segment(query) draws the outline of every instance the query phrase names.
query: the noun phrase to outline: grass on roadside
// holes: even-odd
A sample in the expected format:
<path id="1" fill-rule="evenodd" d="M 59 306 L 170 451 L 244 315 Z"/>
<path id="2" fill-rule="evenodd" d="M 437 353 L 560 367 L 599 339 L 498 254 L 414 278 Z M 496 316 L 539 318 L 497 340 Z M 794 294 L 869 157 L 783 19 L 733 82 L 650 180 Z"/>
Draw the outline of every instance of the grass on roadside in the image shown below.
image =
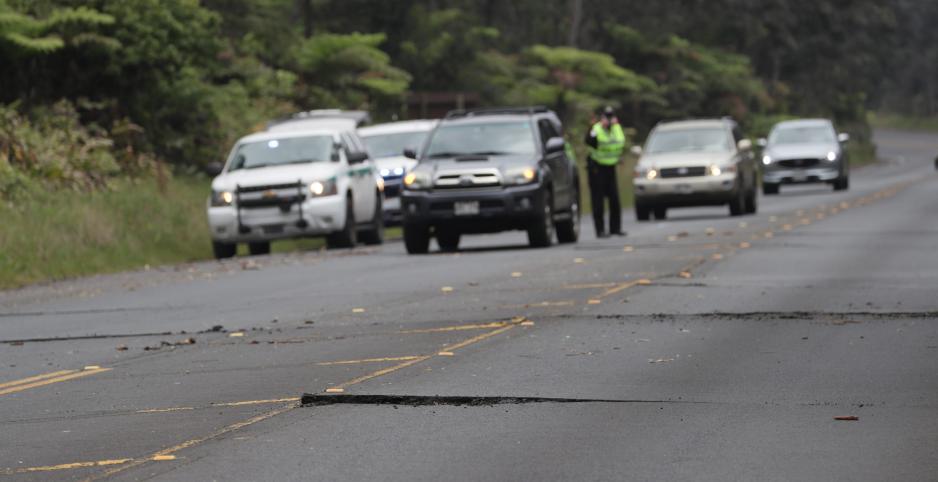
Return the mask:
<path id="1" fill-rule="evenodd" d="M 871 126 L 875 128 L 883 128 L 918 131 L 929 132 L 938 132 L 938 117 L 924 117 L 885 113 L 871 113 L 868 116 L 868 120 Z"/>

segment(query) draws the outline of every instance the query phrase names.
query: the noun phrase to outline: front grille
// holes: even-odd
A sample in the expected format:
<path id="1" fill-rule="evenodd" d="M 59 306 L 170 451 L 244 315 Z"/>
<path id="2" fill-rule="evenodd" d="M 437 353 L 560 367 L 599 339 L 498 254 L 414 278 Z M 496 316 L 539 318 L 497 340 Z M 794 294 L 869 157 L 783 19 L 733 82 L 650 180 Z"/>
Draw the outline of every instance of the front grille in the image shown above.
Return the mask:
<path id="1" fill-rule="evenodd" d="M 385 198 L 394 198 L 399 196 L 401 191 L 401 186 L 398 184 L 386 184 L 384 191 Z"/>
<path id="2" fill-rule="evenodd" d="M 271 191 L 284 190 L 290 189 L 295 191 L 299 188 L 301 188 L 301 183 L 290 183 L 288 184 L 283 184 L 260 186 L 238 186 L 238 191 L 242 193 L 247 193 Z"/>
<path id="3" fill-rule="evenodd" d="M 698 166 L 696 167 L 686 167 L 666 168 L 660 169 L 660 177 L 664 178 L 700 177 L 707 175 L 707 168 L 703 166 Z"/>
<path id="4" fill-rule="evenodd" d="M 819 159 L 790 159 L 788 160 L 782 160 L 778 162 L 780 166 L 788 168 L 807 168 L 814 167 L 821 163 Z"/>
<path id="5" fill-rule="evenodd" d="M 468 188 L 474 188 L 500 186 L 501 182 L 500 175 L 496 169 L 488 169 L 484 170 L 465 171 L 451 172 L 445 172 L 437 175 L 435 182 L 435 187 L 439 189 Z"/>
<path id="6" fill-rule="evenodd" d="M 257 186 L 238 186 L 237 191 L 237 199 L 239 207 L 245 209 L 255 209 L 276 207 L 280 208 L 283 212 L 289 211 L 292 205 L 298 203 L 305 201 L 306 195 L 302 183 L 298 182 L 290 184 L 281 184 Z"/>
<path id="7" fill-rule="evenodd" d="M 305 196 L 295 195 L 286 197 L 254 198 L 248 199 L 242 198 L 240 201 L 240 207 L 245 209 L 277 207 L 284 208 L 288 208 L 296 203 L 301 202 L 305 199 Z"/>

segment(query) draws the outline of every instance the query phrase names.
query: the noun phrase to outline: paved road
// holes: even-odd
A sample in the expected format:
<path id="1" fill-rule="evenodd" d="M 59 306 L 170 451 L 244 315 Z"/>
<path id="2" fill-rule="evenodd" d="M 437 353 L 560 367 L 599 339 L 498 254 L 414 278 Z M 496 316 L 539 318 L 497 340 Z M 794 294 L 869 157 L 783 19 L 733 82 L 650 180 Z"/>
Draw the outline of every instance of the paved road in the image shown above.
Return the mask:
<path id="1" fill-rule="evenodd" d="M 579 245 L 532 250 L 518 234 L 470 238 L 461 253 L 408 257 L 398 242 L 376 249 L 275 256 L 159 268 L 0 293 L 0 476 L 16 480 L 690 480 L 938 480 L 938 179 L 931 162 L 938 150 L 935 136 L 883 131 L 876 136 L 886 162 L 854 172 L 851 191 L 835 194 L 825 187 L 799 187 L 762 200 L 759 215 L 729 219 L 724 209 L 675 210 L 667 223 L 627 224 L 629 237 L 597 240 L 588 235 Z M 836 421 L 837 416 L 857 416 L 858 421 Z"/>

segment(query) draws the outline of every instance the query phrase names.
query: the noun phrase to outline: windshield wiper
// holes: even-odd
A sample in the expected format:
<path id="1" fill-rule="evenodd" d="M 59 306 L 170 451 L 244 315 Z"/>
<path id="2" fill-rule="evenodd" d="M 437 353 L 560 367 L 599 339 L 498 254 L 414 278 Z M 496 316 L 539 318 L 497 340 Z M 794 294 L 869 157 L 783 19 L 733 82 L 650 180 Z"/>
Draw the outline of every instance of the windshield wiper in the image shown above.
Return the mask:
<path id="1" fill-rule="evenodd" d="M 441 152 L 428 155 L 428 158 L 433 159 L 440 158 L 457 157 L 466 155 L 466 153 L 448 152 Z"/>
<path id="2" fill-rule="evenodd" d="M 477 152 L 473 152 L 466 155 L 474 156 L 500 156 L 509 155 L 512 153 L 501 151 L 479 151 Z"/>

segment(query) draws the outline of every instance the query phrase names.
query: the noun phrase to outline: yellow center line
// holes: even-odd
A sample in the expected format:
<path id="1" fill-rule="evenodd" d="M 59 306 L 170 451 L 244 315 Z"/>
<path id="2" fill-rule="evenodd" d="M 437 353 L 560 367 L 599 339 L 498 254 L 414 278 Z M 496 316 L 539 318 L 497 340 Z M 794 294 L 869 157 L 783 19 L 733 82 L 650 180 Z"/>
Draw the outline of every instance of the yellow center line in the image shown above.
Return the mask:
<path id="1" fill-rule="evenodd" d="M 87 482 L 104 479 L 124 471 L 144 464 L 151 461 L 167 460 L 171 460 L 170 456 L 180 451 L 220 437 L 248 426 L 253 425 L 266 420 L 290 411 L 300 406 L 294 403 L 265 413 L 240 422 L 235 423 L 218 430 L 206 436 L 189 440 L 171 447 L 158 451 L 143 459 L 133 459 L 124 464 L 106 471 L 100 474 L 90 476 L 83 480 Z"/>
<path id="2" fill-rule="evenodd" d="M 300 401 L 300 397 L 289 397 L 287 398 L 261 400 L 241 401 L 237 402 L 217 403 L 213 403 L 211 407 L 230 407 L 265 404 L 286 403 L 296 402 Z"/>
<path id="3" fill-rule="evenodd" d="M 53 372 L 13 381 L 2 383 L 0 383 L 0 390 L 12 386 L 24 384 L 41 380 L 60 376 L 69 374 L 75 372 L 75 370 L 63 370 L 61 371 Z"/>
<path id="4" fill-rule="evenodd" d="M 351 360 L 347 360 L 316 363 L 317 366 L 325 366 L 348 365 L 372 363 L 388 362 L 393 361 L 405 361 L 420 358 L 420 356 L 402 356 L 400 357 L 391 357 L 375 358 Z"/>
<path id="5" fill-rule="evenodd" d="M 31 473 L 38 472 L 46 472 L 77 469 L 82 468 L 108 466 L 126 464 L 134 459 L 126 458 L 128 459 L 117 459 L 93 461 L 69 463 L 65 464 L 46 466 L 0 469 L 0 475 L 10 475 Z"/>
<path id="6" fill-rule="evenodd" d="M 485 329 L 494 328 L 498 328 L 506 325 L 506 322 L 492 322 L 494 323 L 480 324 L 474 324 L 460 325 L 436 328 L 407 330 L 397 332 L 403 334 L 419 334 L 430 333 L 445 332 L 469 330 Z"/>
<path id="7" fill-rule="evenodd" d="M 608 289 L 600 295 L 600 298 L 604 298 L 610 296 L 638 285 L 640 280 L 635 280 L 624 283 L 622 283 L 612 288 Z"/>
<path id="8" fill-rule="evenodd" d="M 191 411 L 197 409 L 194 407 L 171 407 L 173 408 L 151 409 L 144 409 L 133 412 L 139 414 L 164 413 L 182 411 Z"/>
<path id="9" fill-rule="evenodd" d="M 112 368 L 96 368 L 67 374 L 30 383 L 18 385 L 0 390 L 0 396 L 18 392 L 51 384 L 88 376 L 103 372 L 110 371 Z"/>
<path id="10" fill-rule="evenodd" d="M 591 283 L 587 284 L 577 284 L 565 285 L 563 289 L 575 290 L 588 289 L 592 289 L 609 288 L 617 286 L 617 283 Z"/>
<path id="11" fill-rule="evenodd" d="M 514 323 L 500 328 L 477 336 L 456 344 L 454 345 L 448 345 L 444 346 L 445 350 L 451 352 L 465 347 L 486 339 L 492 337 L 510 330 L 516 326 Z"/>
<path id="12" fill-rule="evenodd" d="M 335 386 L 326 390 L 336 391 L 340 391 L 350 386 L 397 371 L 402 369 L 429 359 L 432 356 L 421 356 L 415 359 L 406 361 L 400 364 L 373 372 L 353 379 Z"/>

